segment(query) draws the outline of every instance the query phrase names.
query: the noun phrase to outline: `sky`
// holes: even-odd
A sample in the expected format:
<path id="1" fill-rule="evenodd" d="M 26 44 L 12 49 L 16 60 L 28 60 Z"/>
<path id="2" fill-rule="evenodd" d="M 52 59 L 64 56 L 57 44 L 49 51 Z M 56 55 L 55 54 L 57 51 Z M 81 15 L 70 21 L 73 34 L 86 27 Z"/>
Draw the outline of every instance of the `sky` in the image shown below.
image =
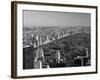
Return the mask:
<path id="1" fill-rule="evenodd" d="M 33 11 L 29 10 L 24 10 L 23 13 L 23 25 L 24 27 L 33 26 L 74 26 L 72 27 L 77 26 L 87 27 L 90 26 L 91 22 L 89 21 L 91 21 L 90 17 L 91 19 L 91 14 L 89 13 L 80 13 L 66 12 L 61 12 L 47 11 L 37 11 L 31 10 Z"/>

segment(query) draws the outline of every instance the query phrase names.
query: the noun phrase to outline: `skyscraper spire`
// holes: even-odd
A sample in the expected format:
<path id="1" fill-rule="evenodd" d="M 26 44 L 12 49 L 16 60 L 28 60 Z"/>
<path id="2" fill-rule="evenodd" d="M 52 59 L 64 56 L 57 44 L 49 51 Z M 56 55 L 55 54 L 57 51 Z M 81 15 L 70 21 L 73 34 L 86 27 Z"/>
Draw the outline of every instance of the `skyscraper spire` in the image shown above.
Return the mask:
<path id="1" fill-rule="evenodd" d="M 60 62 L 61 58 L 60 55 L 61 57 L 59 50 L 57 50 L 57 60 L 59 64 Z"/>
<path id="2" fill-rule="evenodd" d="M 35 65 L 39 68 L 41 69 L 42 68 L 42 64 L 44 61 L 44 54 L 43 49 L 38 47 L 36 52 L 36 56 L 34 61 L 34 65 Z"/>

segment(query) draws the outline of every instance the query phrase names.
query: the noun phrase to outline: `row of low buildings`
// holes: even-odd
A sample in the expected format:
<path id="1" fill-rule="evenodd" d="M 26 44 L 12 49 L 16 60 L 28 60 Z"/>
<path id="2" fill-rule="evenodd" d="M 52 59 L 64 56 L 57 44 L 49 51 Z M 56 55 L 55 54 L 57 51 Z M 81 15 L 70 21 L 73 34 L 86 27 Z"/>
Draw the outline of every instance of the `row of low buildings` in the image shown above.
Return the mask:
<path id="1" fill-rule="evenodd" d="M 23 39 L 23 46 L 26 47 L 29 45 L 33 45 L 35 47 L 39 46 L 43 44 L 46 44 L 53 41 L 61 38 L 72 34 L 71 32 L 73 31 L 69 32 L 62 30 L 55 30 L 53 31 L 49 32 L 51 31 L 47 32 L 43 31 L 45 32 L 41 32 L 37 34 L 29 34 L 31 35 L 27 34 L 26 35 Z"/>

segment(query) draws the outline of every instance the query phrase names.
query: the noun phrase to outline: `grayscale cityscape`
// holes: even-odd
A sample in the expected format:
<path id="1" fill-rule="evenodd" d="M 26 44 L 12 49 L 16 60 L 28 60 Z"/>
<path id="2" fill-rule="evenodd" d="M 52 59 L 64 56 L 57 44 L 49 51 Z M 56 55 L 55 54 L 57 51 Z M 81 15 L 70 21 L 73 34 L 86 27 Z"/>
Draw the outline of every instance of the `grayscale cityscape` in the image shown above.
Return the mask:
<path id="1" fill-rule="evenodd" d="M 23 69 L 43 69 L 54 68 L 73 67 L 78 67 L 91 66 L 91 27 L 90 16 L 92 16 L 88 13 L 81 13 L 67 12 L 63 12 L 45 11 L 34 11 L 24 10 L 23 13 L 23 52 Z"/>

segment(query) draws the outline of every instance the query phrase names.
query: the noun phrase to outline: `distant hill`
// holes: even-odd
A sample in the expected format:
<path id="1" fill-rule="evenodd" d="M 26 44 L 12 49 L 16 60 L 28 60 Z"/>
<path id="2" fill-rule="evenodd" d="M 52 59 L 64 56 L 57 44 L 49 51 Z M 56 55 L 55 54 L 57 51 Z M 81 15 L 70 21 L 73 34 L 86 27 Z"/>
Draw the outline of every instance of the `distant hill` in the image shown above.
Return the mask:
<path id="1" fill-rule="evenodd" d="M 73 26 L 75 27 L 71 26 L 27 26 L 23 27 L 24 32 L 25 31 L 30 30 L 40 30 L 53 29 L 73 29 L 77 28 L 88 29 L 91 27 L 87 26 L 88 27 L 80 26 Z"/>

